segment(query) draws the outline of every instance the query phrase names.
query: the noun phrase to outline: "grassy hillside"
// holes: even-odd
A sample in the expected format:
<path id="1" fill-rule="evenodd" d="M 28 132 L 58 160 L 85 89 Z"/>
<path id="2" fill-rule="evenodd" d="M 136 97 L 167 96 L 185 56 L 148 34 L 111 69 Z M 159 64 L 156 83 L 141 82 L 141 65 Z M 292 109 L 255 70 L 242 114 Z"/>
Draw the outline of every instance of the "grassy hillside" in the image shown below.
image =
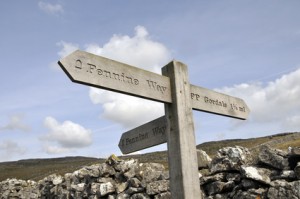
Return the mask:
<path id="1" fill-rule="evenodd" d="M 63 157 L 65 158 L 41 159 L 37 159 L 23 160 L 12 162 L 8 162 L 0 163 L 0 181 L 4 180 L 8 178 L 15 178 L 27 180 L 29 179 L 34 180 L 39 180 L 51 174 L 55 173 L 63 175 L 63 174 L 77 170 L 83 166 L 97 163 L 101 163 L 105 161 L 104 159 L 91 158 L 85 157 Z M 228 146 L 242 146 L 246 147 L 251 150 L 257 150 L 261 144 L 268 144 L 274 148 L 285 150 L 287 150 L 288 146 L 296 147 L 300 147 L 300 133 L 284 133 L 275 135 L 257 138 L 245 139 L 238 139 L 208 142 L 197 145 L 197 148 L 206 151 L 211 157 L 215 156 L 218 149 Z M 155 162 L 164 164 L 167 168 L 168 165 L 167 160 L 167 155 L 165 151 L 161 152 L 156 152 L 139 155 L 133 155 L 121 157 L 119 158 L 125 159 L 134 158 L 139 159 L 140 162 Z"/>
<path id="2" fill-rule="evenodd" d="M 0 163 L 0 181 L 4 180 L 8 178 L 14 178 L 26 180 L 30 180 L 29 179 L 37 181 L 51 174 L 55 173 L 59 174 L 63 174 L 74 171 L 79 169 L 85 165 L 89 165 L 101 162 L 104 162 L 104 159 L 100 159 L 83 157 L 63 157 L 65 158 L 42 159 L 35 159 L 23 160 L 12 162 L 8 162 Z"/>
<path id="3" fill-rule="evenodd" d="M 236 145 L 245 147 L 251 150 L 254 150 L 258 148 L 261 144 L 268 144 L 274 148 L 285 150 L 290 146 L 295 147 L 300 146 L 300 133 L 285 133 L 262 137 L 245 139 L 237 139 L 227 140 L 208 142 L 197 145 L 197 148 L 206 151 L 211 157 L 215 156 L 217 150 L 224 147 L 231 146 L 236 146 Z"/>

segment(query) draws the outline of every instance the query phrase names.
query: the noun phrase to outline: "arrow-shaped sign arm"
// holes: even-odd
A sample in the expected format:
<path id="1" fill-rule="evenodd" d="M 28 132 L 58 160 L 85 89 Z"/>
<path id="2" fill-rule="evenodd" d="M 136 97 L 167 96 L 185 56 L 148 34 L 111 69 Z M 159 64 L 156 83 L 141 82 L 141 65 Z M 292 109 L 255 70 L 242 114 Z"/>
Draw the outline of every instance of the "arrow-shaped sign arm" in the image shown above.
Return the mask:
<path id="1" fill-rule="evenodd" d="M 138 97 L 152 100 L 167 103 L 171 103 L 170 86 L 170 81 L 168 77 L 164 76 L 132 66 L 113 60 L 86 52 L 78 50 L 61 59 L 58 63 L 63 70 L 72 81 L 78 83 L 90 86 Z"/>
<path id="2" fill-rule="evenodd" d="M 123 154 L 126 154 L 138 151 L 147 148 L 167 142 L 166 141 L 166 134 L 169 130 L 167 126 L 165 115 L 161 117 L 156 119 L 152 121 L 135 128 L 122 134 L 118 145 L 120 149 Z"/>
<path id="3" fill-rule="evenodd" d="M 247 119 L 248 116 L 250 112 L 250 110 L 244 100 L 211 90 L 204 88 L 198 86 L 190 85 L 192 105 L 193 109 L 215 114 L 220 115 L 226 116 L 234 118 L 243 120 Z"/>

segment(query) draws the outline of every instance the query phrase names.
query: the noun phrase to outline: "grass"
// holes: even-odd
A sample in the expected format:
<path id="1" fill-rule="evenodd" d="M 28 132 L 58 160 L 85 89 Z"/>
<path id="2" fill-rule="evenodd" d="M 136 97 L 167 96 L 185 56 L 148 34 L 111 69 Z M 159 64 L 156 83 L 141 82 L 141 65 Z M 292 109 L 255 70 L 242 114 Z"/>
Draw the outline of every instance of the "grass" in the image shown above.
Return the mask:
<path id="1" fill-rule="evenodd" d="M 285 150 L 289 147 L 300 147 L 300 139 L 296 139 L 298 140 L 294 140 L 287 142 L 282 143 L 277 145 L 277 148 L 283 150 Z"/>
<path id="2" fill-rule="evenodd" d="M 102 159 L 91 158 L 81 157 L 66 157 L 64 158 L 42 159 L 24 160 L 13 162 L 0 163 L 0 182 L 8 178 L 14 178 L 26 180 L 33 180 L 38 181 L 51 174 L 55 173 L 63 175 L 66 173 L 72 172 L 81 168 L 82 166 L 89 165 L 105 161 Z"/>
<path id="3" fill-rule="evenodd" d="M 256 138 L 242 139 L 238 139 L 226 140 L 220 141 L 208 142 L 198 145 L 197 146 L 198 149 L 201 149 L 205 151 L 209 156 L 213 157 L 215 156 L 218 149 L 225 147 L 234 146 L 240 146 L 245 147 L 251 150 L 254 150 L 258 148 L 261 144 L 265 144 L 268 143 L 274 148 L 285 150 L 287 150 L 288 146 L 294 146 L 292 147 L 300 146 L 300 137 L 299 133 L 283 133 L 281 134 L 277 134 L 275 135 Z M 290 139 L 288 138 L 293 135 L 295 135 L 299 136 L 299 138 L 295 140 L 291 138 L 290 137 L 291 140 L 284 141 L 280 141 L 284 139 Z"/>

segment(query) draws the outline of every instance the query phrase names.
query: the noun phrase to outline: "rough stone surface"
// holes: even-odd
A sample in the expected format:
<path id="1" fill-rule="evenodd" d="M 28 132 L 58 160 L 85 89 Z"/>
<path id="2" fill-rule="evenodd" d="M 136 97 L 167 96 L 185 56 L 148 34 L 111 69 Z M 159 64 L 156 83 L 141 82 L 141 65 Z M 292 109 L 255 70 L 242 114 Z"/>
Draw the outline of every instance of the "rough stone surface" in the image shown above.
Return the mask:
<path id="1" fill-rule="evenodd" d="M 290 155 L 295 156 L 300 156 L 300 147 L 296 147 L 292 148 L 293 147 L 289 148 L 289 151 Z"/>
<path id="2" fill-rule="evenodd" d="M 241 172 L 245 178 L 251 179 L 254 180 L 261 182 L 265 184 L 270 184 L 271 181 L 269 177 L 271 172 L 270 170 L 262 168 L 258 168 L 251 166 L 242 166 L 241 168 Z"/>
<path id="3" fill-rule="evenodd" d="M 210 173 L 201 177 L 200 182 L 201 187 L 205 194 L 204 199 L 242 199 L 273 199 L 281 198 L 285 199 L 289 198 L 296 199 L 300 199 L 300 179 L 300 151 L 292 148 L 289 149 L 289 153 L 266 146 L 261 146 L 258 156 L 254 157 L 250 154 L 249 150 L 242 147 L 226 147 L 219 150 L 215 158 L 211 162 L 210 167 Z M 257 162 L 252 160 L 257 158 Z"/>
<path id="4" fill-rule="evenodd" d="M 272 198 L 289 199 L 296 199 L 300 198 L 300 181 L 288 182 L 282 180 L 278 180 L 273 183 L 273 186 L 268 189 L 267 196 L 268 198 Z"/>
<path id="5" fill-rule="evenodd" d="M 39 198 L 60 199 L 77 199 L 81 198 L 94 199 L 100 198 L 117 199 L 172 199 L 169 187 L 169 177 L 168 172 L 161 164 L 153 163 L 138 163 L 138 161 L 133 159 L 124 161 L 115 156 L 110 156 L 105 163 L 84 167 L 72 173 L 68 173 L 63 176 L 57 174 L 53 174 L 37 182 L 28 180 L 10 179 L 0 182 L 0 199 L 6 199 L 10 198 L 17 199 L 35 199 Z M 216 156 L 209 164 L 209 170 L 200 175 L 199 183 L 204 199 L 300 199 L 300 153 L 299 149 L 290 148 L 288 153 L 268 147 L 261 147 L 258 155 L 259 162 L 252 161 L 254 157 L 247 148 L 238 147 L 226 147 L 219 150 Z M 207 171 L 207 167 L 200 167 Z"/>
<path id="6" fill-rule="evenodd" d="M 224 171 L 237 171 L 240 169 L 241 165 L 248 164 L 252 161 L 250 151 L 246 148 L 238 146 L 237 146 L 235 147 L 225 147 L 219 150 L 216 156 L 212 161 L 210 165 L 210 169 L 212 173 L 216 173 Z"/>
<path id="7" fill-rule="evenodd" d="M 205 151 L 197 149 L 197 153 L 198 167 L 199 169 L 208 168 L 209 168 L 209 166 L 212 160 L 207 154 Z"/>
<path id="8" fill-rule="evenodd" d="M 129 198 L 132 199 L 150 199 L 150 198 L 147 194 L 143 193 L 138 193 L 133 195 Z"/>
<path id="9" fill-rule="evenodd" d="M 159 180 L 161 181 L 157 181 L 149 183 L 146 187 L 146 190 L 147 194 L 151 195 L 155 195 L 160 193 L 169 191 L 169 181 L 165 180 Z"/>
<path id="10" fill-rule="evenodd" d="M 163 165 L 156 163 L 141 163 L 137 169 L 136 172 L 136 177 L 141 181 L 143 186 L 145 186 L 149 183 L 154 181 L 161 180 L 165 175 L 165 169 Z"/>
<path id="11" fill-rule="evenodd" d="M 155 195 L 154 199 L 171 199 L 171 193 L 169 192 L 165 192 L 163 193 L 162 193 Z"/>
<path id="12" fill-rule="evenodd" d="M 300 162 L 298 162 L 296 167 L 294 169 L 295 176 L 298 177 L 296 178 L 300 180 Z"/>
<path id="13" fill-rule="evenodd" d="M 260 163 L 267 165 L 276 169 L 280 169 L 280 170 L 289 168 L 289 162 L 288 164 L 287 154 L 279 150 L 277 150 L 273 149 L 266 145 L 264 145 L 260 147 L 260 152 L 258 158 Z"/>
<path id="14" fill-rule="evenodd" d="M 19 180 L 17 179 L 8 179 L 0 183 L 0 199 L 13 198 L 33 198 L 31 199 L 40 198 L 82 198 L 95 199 L 99 198 L 122 199 L 134 199 L 167 198 L 170 196 L 169 189 L 168 173 L 163 166 L 164 165 L 153 163 L 139 164 L 137 160 L 132 159 L 124 161 L 113 155 L 107 159 L 105 163 L 86 166 L 72 173 L 69 173 L 62 176 L 55 174 L 50 175 L 39 182 Z"/>

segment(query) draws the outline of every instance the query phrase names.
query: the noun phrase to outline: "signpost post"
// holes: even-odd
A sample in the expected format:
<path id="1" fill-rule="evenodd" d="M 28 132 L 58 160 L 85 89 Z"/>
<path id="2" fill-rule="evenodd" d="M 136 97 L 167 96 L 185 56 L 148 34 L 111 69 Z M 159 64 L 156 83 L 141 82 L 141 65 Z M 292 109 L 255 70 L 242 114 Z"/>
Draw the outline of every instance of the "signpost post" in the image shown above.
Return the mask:
<path id="1" fill-rule="evenodd" d="M 170 77 L 171 89 L 172 103 L 165 104 L 165 111 L 169 132 L 167 135 L 168 155 L 170 179 L 170 187 L 172 198 L 190 198 L 194 199 L 202 197 L 200 189 L 197 159 L 193 117 L 192 112 L 192 103 L 190 99 L 190 88 L 187 67 L 180 62 L 172 61 L 162 69 L 162 74 Z"/>
<path id="2" fill-rule="evenodd" d="M 165 103 L 165 116 L 164 116 L 124 133 L 120 140 L 119 147 L 124 154 L 129 153 L 167 142 L 168 144 L 168 154 L 170 174 L 170 186 L 172 198 L 177 199 L 198 199 L 202 197 L 198 176 L 197 164 L 196 147 L 192 109 L 244 120 L 245 120 L 249 113 L 249 109 L 243 100 L 241 99 L 196 86 L 190 84 L 189 82 L 187 66 L 180 62 L 174 61 L 162 68 L 162 75 L 143 70 L 129 65 L 78 50 L 57 62 L 73 82 L 117 92 Z"/>

